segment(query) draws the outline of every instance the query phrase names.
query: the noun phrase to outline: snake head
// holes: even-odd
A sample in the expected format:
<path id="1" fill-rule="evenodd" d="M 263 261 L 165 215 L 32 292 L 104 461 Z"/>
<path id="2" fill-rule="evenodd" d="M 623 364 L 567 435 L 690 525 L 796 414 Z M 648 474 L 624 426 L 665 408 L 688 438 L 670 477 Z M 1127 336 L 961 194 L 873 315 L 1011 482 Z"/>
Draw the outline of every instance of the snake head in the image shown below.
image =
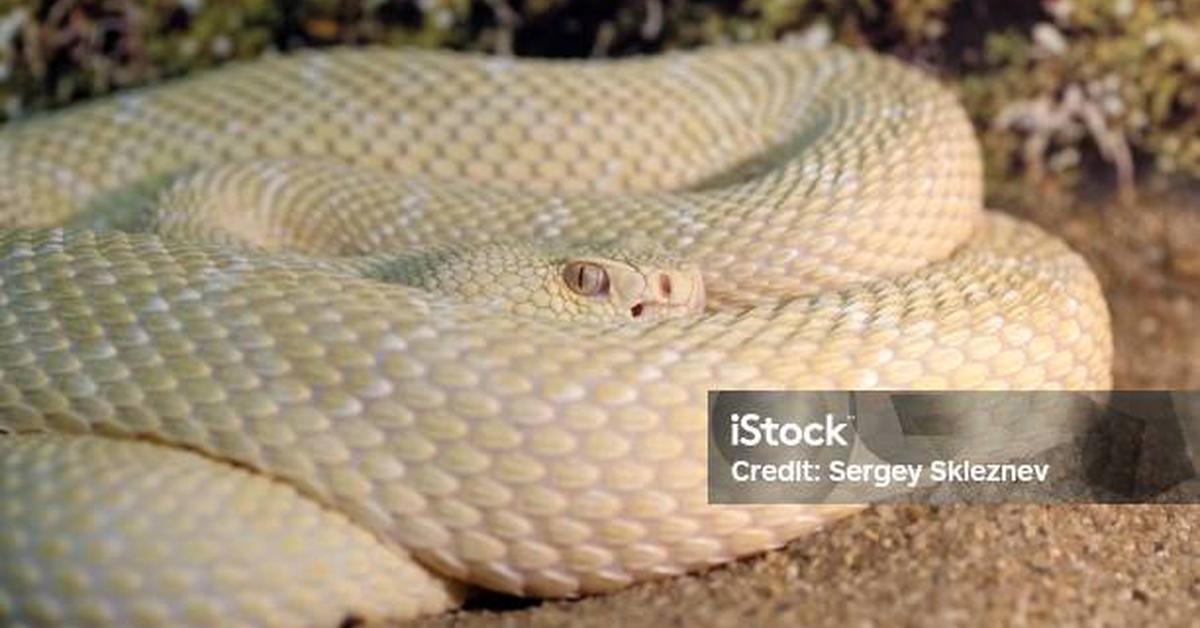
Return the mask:
<path id="1" fill-rule="evenodd" d="M 560 264 L 560 281 L 565 290 L 563 298 L 579 316 L 608 320 L 653 321 L 702 312 L 705 304 L 705 293 L 702 275 L 698 267 L 658 254 L 621 253 L 612 255 L 585 255 L 565 258 Z"/>
<path id="2" fill-rule="evenodd" d="M 700 313 L 705 309 L 706 295 L 700 268 L 677 257 L 645 246 L 636 248 L 591 243 L 565 245 L 517 241 L 390 252 L 360 259 L 358 271 L 368 278 L 420 288 L 451 298 L 479 304 L 518 316 L 607 324 L 652 321 Z"/>

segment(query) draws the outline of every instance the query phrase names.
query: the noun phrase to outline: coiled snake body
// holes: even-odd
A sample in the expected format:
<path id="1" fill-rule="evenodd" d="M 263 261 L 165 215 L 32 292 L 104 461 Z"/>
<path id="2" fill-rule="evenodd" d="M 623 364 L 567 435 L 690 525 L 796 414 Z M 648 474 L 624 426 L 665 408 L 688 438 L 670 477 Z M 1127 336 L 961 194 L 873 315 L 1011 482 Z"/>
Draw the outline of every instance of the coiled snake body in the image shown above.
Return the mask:
<path id="1" fill-rule="evenodd" d="M 912 70 L 868 54 L 770 45 L 601 62 L 519 61 L 416 51 L 334 50 L 260 60 L 32 119 L 0 132 L 0 300 L 0 623 L 327 624 L 350 618 L 404 617 L 453 607 L 464 582 L 527 595 L 563 596 L 608 590 L 774 547 L 854 508 L 831 506 L 711 506 L 706 503 L 706 391 L 718 388 L 1102 388 L 1109 384 L 1108 311 L 1084 261 L 1036 227 L 981 209 L 980 158 L 970 125 L 952 95 Z M 708 303 L 702 314 L 673 309 L 698 302 L 641 270 L 638 252 L 620 270 L 664 291 L 663 316 L 617 323 L 574 318 L 569 308 L 543 317 L 554 277 L 607 289 L 587 263 L 560 274 L 533 273 L 519 263 L 545 246 L 583 246 L 603 257 L 632 241 L 647 242 L 702 275 Z M 429 248 L 502 253 L 463 256 L 424 286 L 385 281 L 355 260 Z M 485 285 L 520 302 L 507 310 L 489 306 Z"/>

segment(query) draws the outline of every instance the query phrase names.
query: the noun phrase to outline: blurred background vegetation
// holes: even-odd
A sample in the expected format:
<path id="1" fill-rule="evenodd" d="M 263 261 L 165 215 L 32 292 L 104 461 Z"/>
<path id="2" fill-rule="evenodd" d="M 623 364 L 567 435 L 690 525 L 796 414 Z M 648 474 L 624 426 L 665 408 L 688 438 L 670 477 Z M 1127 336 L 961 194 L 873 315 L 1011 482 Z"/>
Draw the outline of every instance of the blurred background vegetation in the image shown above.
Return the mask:
<path id="1" fill-rule="evenodd" d="M 923 66 L 956 87 L 976 123 L 986 151 L 990 186 L 1017 184 L 1041 192 L 1096 184 L 1128 191 L 1150 178 L 1200 179 L 1200 0 L 748 0 L 744 1 L 630 0 L 145 0 L 0 0 L 0 121 L 125 87 L 150 83 L 235 59 L 311 46 L 378 43 L 478 50 L 492 53 L 562 57 L 622 56 L 722 42 L 793 38 L 874 48 Z"/>

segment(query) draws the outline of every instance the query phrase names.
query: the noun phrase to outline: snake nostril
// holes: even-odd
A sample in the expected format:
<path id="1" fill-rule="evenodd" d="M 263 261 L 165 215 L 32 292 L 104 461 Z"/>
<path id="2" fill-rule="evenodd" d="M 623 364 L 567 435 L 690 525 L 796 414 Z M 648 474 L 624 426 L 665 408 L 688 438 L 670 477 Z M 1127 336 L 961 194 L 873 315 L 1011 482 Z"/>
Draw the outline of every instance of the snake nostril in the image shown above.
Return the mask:
<path id="1" fill-rule="evenodd" d="M 643 313 L 644 307 L 642 303 L 637 303 L 631 307 L 630 311 L 633 318 L 639 318 Z"/>
<path id="2" fill-rule="evenodd" d="M 662 296 L 670 298 L 672 291 L 672 284 L 669 276 L 663 273 L 659 278 L 659 285 Z"/>

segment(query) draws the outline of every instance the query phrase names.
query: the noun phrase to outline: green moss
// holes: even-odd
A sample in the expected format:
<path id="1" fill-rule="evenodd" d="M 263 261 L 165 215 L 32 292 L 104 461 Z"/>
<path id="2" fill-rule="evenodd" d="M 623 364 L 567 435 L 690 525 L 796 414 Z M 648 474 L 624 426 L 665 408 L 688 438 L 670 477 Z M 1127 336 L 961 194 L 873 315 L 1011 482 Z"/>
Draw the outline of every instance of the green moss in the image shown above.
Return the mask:
<path id="1" fill-rule="evenodd" d="M 1097 158 L 1110 165 L 1127 184 L 1136 169 L 1200 176 L 1200 4 L 1079 1 L 1056 3 L 1061 10 L 1026 28 L 988 34 L 981 65 L 958 79 L 965 104 L 980 124 L 994 177 L 1007 178 L 1022 169 L 1037 176 L 1075 177 L 1084 170 L 1073 166 Z"/>
<path id="2" fill-rule="evenodd" d="M 1175 173 L 1200 177 L 1200 1 L 1070 0 L 981 3 L 964 0 L 754 0 L 745 1 L 625 0 L 604 3 L 585 0 L 162 0 L 142 3 L 77 0 L 0 1 L 0 116 L 13 116 L 259 54 L 267 50 L 338 44 L 384 43 L 551 56 L 602 56 L 636 54 L 722 42 L 807 37 L 875 48 L 935 70 L 957 89 L 980 131 L 992 181 L 1032 178 L 1068 185 L 1097 169 L 1127 183 L 1138 173 Z"/>

